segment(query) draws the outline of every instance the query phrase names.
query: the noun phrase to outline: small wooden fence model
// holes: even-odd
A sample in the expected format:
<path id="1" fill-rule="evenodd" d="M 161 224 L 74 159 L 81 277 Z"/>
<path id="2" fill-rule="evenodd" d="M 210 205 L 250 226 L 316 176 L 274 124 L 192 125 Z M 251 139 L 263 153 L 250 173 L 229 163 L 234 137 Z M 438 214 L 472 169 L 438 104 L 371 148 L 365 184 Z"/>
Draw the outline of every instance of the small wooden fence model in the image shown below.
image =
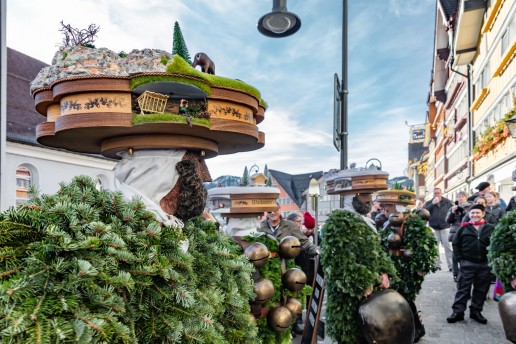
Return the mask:
<path id="1" fill-rule="evenodd" d="M 168 99 L 167 95 L 162 94 L 149 91 L 144 91 L 137 99 L 138 103 L 141 110 L 141 114 L 148 113 L 163 113 Z"/>

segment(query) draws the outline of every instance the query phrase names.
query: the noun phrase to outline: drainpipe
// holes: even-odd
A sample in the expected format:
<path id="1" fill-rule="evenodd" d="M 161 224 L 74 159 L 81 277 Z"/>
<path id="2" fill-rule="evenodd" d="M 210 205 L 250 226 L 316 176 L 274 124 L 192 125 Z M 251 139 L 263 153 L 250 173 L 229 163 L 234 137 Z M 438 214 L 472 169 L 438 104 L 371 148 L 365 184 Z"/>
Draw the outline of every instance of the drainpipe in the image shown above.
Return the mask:
<path id="1" fill-rule="evenodd" d="M 472 113 L 471 109 L 472 101 L 471 73 L 471 64 L 467 64 L 467 74 L 462 73 L 454 69 L 453 70 L 454 58 L 454 53 L 453 48 L 454 44 L 453 40 L 455 36 L 454 35 L 453 25 L 450 29 L 452 32 L 451 36 L 452 38 L 452 55 L 450 61 L 450 69 L 451 71 L 464 77 L 467 79 L 467 86 L 468 108 L 467 122 L 468 130 L 468 151 L 470 156 L 473 148 L 473 142 L 472 117 Z M 467 166 L 468 172 L 468 176 L 466 179 L 466 183 L 468 187 L 468 191 L 470 191 L 470 186 L 473 175 L 473 168 L 472 164 L 471 157 L 468 157 Z"/>

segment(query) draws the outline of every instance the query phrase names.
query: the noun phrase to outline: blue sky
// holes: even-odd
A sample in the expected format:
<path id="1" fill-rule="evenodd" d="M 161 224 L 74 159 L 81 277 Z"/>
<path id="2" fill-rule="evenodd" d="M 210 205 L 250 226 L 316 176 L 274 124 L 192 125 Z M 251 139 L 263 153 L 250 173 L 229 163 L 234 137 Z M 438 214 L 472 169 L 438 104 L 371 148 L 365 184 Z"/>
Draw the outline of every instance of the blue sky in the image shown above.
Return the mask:
<path id="1" fill-rule="evenodd" d="M 179 21 L 191 57 L 198 52 L 206 52 L 215 63 L 217 75 L 243 80 L 259 89 L 269 106 L 259 127 L 266 137 L 265 147 L 256 151 L 215 157 L 206 161 L 213 178 L 226 174 L 241 175 L 245 166 L 256 165 L 295 174 L 340 167 L 340 155 L 332 144 L 333 102 L 333 76 L 335 72 L 342 78 L 342 0 L 287 0 L 287 9 L 301 17 L 302 27 L 294 36 L 283 38 L 267 38 L 256 30 L 257 19 L 272 10 L 272 0 L 28 0 L 7 0 L 7 46 L 50 64 L 61 41 L 60 20 L 77 28 L 85 28 L 93 22 L 101 28 L 95 43 L 96 47 L 106 47 L 116 52 L 147 48 L 171 50 L 174 21 Z M 371 158 L 378 158 L 391 177 L 402 175 L 407 163 L 409 131 L 405 123 L 414 124 L 424 123 L 432 63 L 434 38 L 435 0 L 348 0 L 348 33 L 348 118 L 348 162 L 362 166 Z"/>

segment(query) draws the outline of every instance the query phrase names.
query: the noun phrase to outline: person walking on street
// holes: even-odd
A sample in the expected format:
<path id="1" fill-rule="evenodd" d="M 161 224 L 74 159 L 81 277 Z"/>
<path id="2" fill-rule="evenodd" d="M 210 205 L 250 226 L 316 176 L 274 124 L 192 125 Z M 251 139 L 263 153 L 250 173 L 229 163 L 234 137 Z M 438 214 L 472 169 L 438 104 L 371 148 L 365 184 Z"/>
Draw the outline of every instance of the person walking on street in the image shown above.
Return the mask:
<path id="1" fill-rule="evenodd" d="M 452 250 L 449 240 L 448 242 L 450 224 L 446 220 L 446 216 L 449 210 L 453 205 L 450 200 L 442 196 L 442 190 L 439 188 L 435 188 L 433 192 L 433 199 L 426 202 L 424 206 L 430 213 L 430 217 L 428 221 L 429 226 L 433 229 L 433 232 L 437 242 L 438 250 L 441 243 L 444 247 L 448 270 L 452 271 L 453 267 L 452 260 Z M 439 255 L 436 260 L 436 266 L 439 271 L 441 268 L 441 263 Z"/>
<path id="2" fill-rule="evenodd" d="M 455 205 L 450 208 L 446 216 L 446 222 L 450 224 L 450 228 L 449 233 L 448 240 L 451 244 L 455 237 L 456 233 L 460 227 L 463 217 L 465 216 L 472 204 L 467 201 L 467 195 L 464 191 L 460 191 L 457 195 L 457 200 L 455 203 Z M 455 256 L 456 255 L 452 255 L 452 269 L 454 281 L 457 282 L 458 276 L 459 271 L 458 262 Z"/>
<path id="3" fill-rule="evenodd" d="M 485 209 L 482 205 L 476 204 L 471 207 L 469 211 L 470 221 L 462 224 L 457 233 L 453 242 L 453 248 L 455 256 L 459 262 L 460 270 L 457 286 L 457 290 L 452 308 L 453 312 L 447 319 L 447 323 L 454 323 L 458 321 L 464 320 L 464 313 L 466 309 L 467 303 L 471 296 L 470 313 L 470 318 L 482 324 L 486 324 L 487 320 L 481 313 L 492 278 L 492 274 L 488 262 L 487 254 L 490 243 L 490 237 L 494 230 L 494 226 L 486 223 L 484 219 Z M 471 292 L 472 285 L 474 290 Z"/>

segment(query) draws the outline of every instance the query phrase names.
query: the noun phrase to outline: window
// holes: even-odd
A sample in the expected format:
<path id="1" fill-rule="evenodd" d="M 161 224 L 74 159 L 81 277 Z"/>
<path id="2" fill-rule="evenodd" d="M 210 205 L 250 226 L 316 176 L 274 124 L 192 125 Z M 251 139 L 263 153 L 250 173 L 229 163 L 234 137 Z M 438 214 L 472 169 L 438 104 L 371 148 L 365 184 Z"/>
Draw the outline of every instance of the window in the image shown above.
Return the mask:
<path id="1" fill-rule="evenodd" d="M 509 43 L 509 37 L 508 39 L 509 33 L 507 29 L 502 36 L 501 41 L 501 56 L 504 56 L 504 54 L 508 47 Z"/>
<path id="2" fill-rule="evenodd" d="M 21 204 L 27 202 L 29 189 L 32 184 L 32 175 L 29 169 L 23 166 L 19 166 L 16 171 L 16 204 Z"/>
<path id="3" fill-rule="evenodd" d="M 458 107 L 457 111 L 458 117 L 457 115 L 457 120 L 459 120 L 468 113 L 468 101 L 466 96 L 464 96 L 460 102 Z"/>
<path id="4" fill-rule="evenodd" d="M 97 178 L 96 181 L 96 189 L 99 191 L 103 191 L 104 189 L 102 182 L 103 181 L 99 178 Z"/>
<path id="5" fill-rule="evenodd" d="M 503 57 L 507 50 L 511 45 L 513 40 L 516 35 L 516 13 L 515 13 L 509 25 L 505 31 L 502 35 L 501 40 L 501 57 L 502 55 Z"/>
<path id="6" fill-rule="evenodd" d="M 494 122 L 499 120 L 501 117 L 501 106 L 500 102 L 498 102 L 495 107 L 494 110 L 493 122 L 492 123 L 494 126 Z"/>

